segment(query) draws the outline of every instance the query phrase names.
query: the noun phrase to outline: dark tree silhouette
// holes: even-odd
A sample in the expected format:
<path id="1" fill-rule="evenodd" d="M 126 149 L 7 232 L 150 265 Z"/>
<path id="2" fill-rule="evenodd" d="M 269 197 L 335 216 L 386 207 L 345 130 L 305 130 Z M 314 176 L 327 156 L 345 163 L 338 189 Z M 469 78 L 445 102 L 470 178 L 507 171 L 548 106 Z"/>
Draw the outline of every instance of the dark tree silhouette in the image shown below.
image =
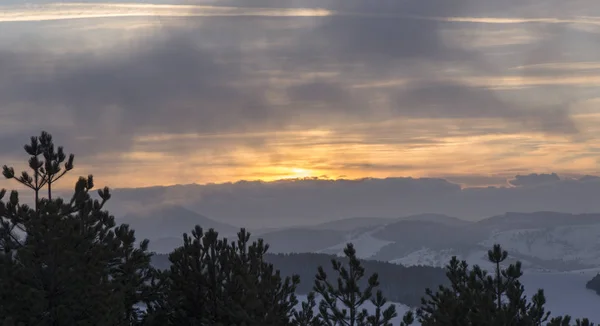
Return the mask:
<path id="1" fill-rule="evenodd" d="M 272 264 L 265 262 L 263 258 L 268 249 L 268 245 L 264 244 L 262 240 L 249 244 L 250 234 L 243 229 L 239 232 L 237 241 L 233 242 L 218 238 L 218 233 L 212 229 L 205 233 L 198 225 L 190 236 L 184 234 L 183 246 L 177 249 L 169 255 L 171 267 L 162 273 L 161 282 L 157 286 L 162 289 L 164 295 L 148 305 L 149 314 L 146 323 L 150 325 L 213 325 L 284 326 L 290 324 L 294 306 L 297 302 L 295 290 L 299 280 L 297 276 L 282 278 L 279 272 L 274 269 Z"/>
<path id="2" fill-rule="evenodd" d="M 307 295 L 307 300 L 301 304 L 301 309 L 296 309 L 293 311 L 292 324 L 294 326 L 325 326 L 326 324 L 322 319 L 319 314 L 315 313 L 317 306 L 316 300 L 314 291 Z"/>
<path id="3" fill-rule="evenodd" d="M 445 275 L 445 270 L 441 268 L 428 266 L 404 266 L 387 262 L 360 259 L 361 265 L 370 273 L 377 273 L 380 284 L 379 288 L 386 299 L 392 302 L 401 303 L 413 307 L 420 306 L 422 297 L 426 288 L 430 288 L 450 284 Z M 325 273 L 334 276 L 335 272 L 331 265 L 331 259 L 335 258 L 344 264 L 348 262 L 347 257 L 338 257 L 329 254 L 311 253 L 271 254 L 267 253 L 264 257 L 265 261 L 273 264 L 274 268 L 280 271 L 282 276 L 288 276 L 299 275 L 301 281 L 296 290 L 296 294 L 306 295 L 313 291 L 315 274 L 319 266 L 323 267 Z M 170 263 L 166 254 L 157 254 L 152 257 L 152 265 L 160 269 L 169 269 Z M 359 284 L 363 288 L 368 286 L 368 280 L 364 277 Z"/>
<path id="4" fill-rule="evenodd" d="M 365 275 L 365 269 L 357 258 L 354 246 L 350 242 L 343 251 L 349 263 L 346 267 L 338 260 L 332 258 L 331 263 L 334 270 L 338 275 L 335 285 L 330 282 L 323 268 L 319 266 L 314 285 L 314 290 L 321 298 L 319 305 L 319 318 L 326 325 L 336 325 L 359 326 L 371 325 L 376 326 L 389 326 L 393 318 L 397 316 L 395 305 L 388 305 L 380 290 L 373 297 L 373 292 L 379 285 L 378 274 L 373 274 L 369 277 L 366 288 L 360 289 L 361 280 Z M 371 314 L 362 306 L 370 301 L 376 306 L 375 314 Z M 410 314 L 407 318 L 411 318 Z"/>
<path id="5" fill-rule="evenodd" d="M 67 161 L 62 146 L 59 146 L 55 152 L 52 136 L 44 130 L 39 137 L 32 136 L 30 144 L 23 145 L 26 153 L 30 155 L 28 162 L 34 176 L 25 171 L 18 176 L 15 175 L 14 168 L 3 165 L 3 175 L 9 179 L 14 179 L 23 185 L 33 190 L 35 201 L 35 210 L 38 210 L 40 192 L 46 185 L 48 193 L 48 199 L 52 200 L 52 184 L 57 181 L 73 168 L 74 155 L 70 154 Z M 65 167 L 60 167 L 63 162 Z"/>
<path id="6" fill-rule="evenodd" d="M 570 325 L 570 316 L 552 318 L 549 322 L 550 312 L 545 311 L 544 305 L 546 301 L 544 293 L 541 289 L 528 301 L 524 294 L 524 287 L 519 280 L 523 273 L 520 261 L 503 269 L 501 265 L 509 254 L 498 245 L 494 245 L 492 250 L 488 251 L 488 260 L 494 264 L 495 273 L 491 275 L 476 265 L 470 268 L 466 262 L 453 257 L 447 266 L 447 276 L 450 281 L 451 286 L 440 286 L 436 293 L 427 288 L 426 296 L 422 301 L 422 307 L 417 311 L 418 318 L 423 326 L 440 326 L 444 325 L 477 326 L 481 325 L 500 326 L 511 325 L 534 326 L 547 325 L 556 326 L 560 325 L 565 326 Z M 588 319 L 576 320 L 576 325 L 593 325 Z"/>
<path id="7" fill-rule="evenodd" d="M 17 191 L 11 191 L 9 198 L 5 201 L 5 189 L 0 192 L 0 289 L 0 317 L 4 323 L 30 325 L 130 325 L 138 321 L 142 314 L 134 305 L 144 301 L 150 290 L 147 284 L 154 272 L 150 266 L 150 255 L 147 251 L 148 240 L 142 241 L 139 247 L 135 247 L 135 233 L 125 225 L 116 227 L 114 219 L 103 207 L 110 198 L 109 188 L 98 190 L 99 200 L 92 199 L 90 192 L 94 185 L 92 176 L 78 179 L 71 199 L 53 198 L 52 185 L 73 168 L 74 155 L 66 159 L 62 147 L 55 148 L 51 136 L 43 131 L 40 137 L 33 137 L 25 149 L 30 156 L 29 165 L 32 172 L 24 172 L 19 176 L 15 176 L 13 168 L 4 166 L 3 173 L 6 178 L 16 180 L 34 191 L 34 209 L 20 202 Z M 42 198 L 41 191 L 47 187 L 47 198 Z"/>

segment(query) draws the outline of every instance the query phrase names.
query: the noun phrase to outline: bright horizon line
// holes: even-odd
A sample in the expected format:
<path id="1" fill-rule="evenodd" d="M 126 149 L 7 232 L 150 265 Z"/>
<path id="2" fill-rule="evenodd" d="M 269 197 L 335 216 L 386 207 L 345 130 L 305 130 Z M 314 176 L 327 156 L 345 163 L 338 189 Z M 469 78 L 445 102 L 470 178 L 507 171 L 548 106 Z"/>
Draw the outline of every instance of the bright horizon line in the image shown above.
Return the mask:
<path id="1" fill-rule="evenodd" d="M 173 183 L 139 186 L 138 187 L 132 186 L 119 187 L 117 186 L 108 186 L 112 190 L 132 190 L 139 189 L 162 188 L 181 186 L 201 186 L 222 185 L 244 183 L 260 183 L 269 184 L 281 182 L 321 181 L 329 181 L 333 182 L 342 181 L 386 180 L 387 179 L 411 179 L 415 180 L 426 179 L 431 179 L 444 180 L 450 183 L 458 185 L 463 189 L 474 188 L 499 187 L 516 188 L 519 187 L 512 185 L 508 182 L 517 175 L 511 177 L 507 176 L 504 183 L 491 183 L 487 185 L 467 185 L 451 180 L 453 177 L 457 178 L 468 177 L 468 175 L 455 175 L 457 176 L 399 176 L 377 177 L 361 177 L 353 178 L 343 177 L 333 178 L 324 176 L 304 177 L 296 177 L 273 179 L 241 179 L 234 181 L 213 182 L 201 183 L 194 182 L 188 183 Z M 568 177 L 562 177 L 560 173 L 555 173 L 559 176 L 560 181 L 573 180 L 577 180 L 584 176 L 597 176 L 593 174 L 584 174 Z M 554 172 L 546 173 L 537 173 L 517 174 L 521 176 L 532 175 L 549 175 Z M 71 188 L 55 187 L 56 190 L 63 191 Z M 98 186 L 93 189 L 103 188 L 105 186 Z M 495 178 L 500 178 L 503 176 L 498 176 Z"/>

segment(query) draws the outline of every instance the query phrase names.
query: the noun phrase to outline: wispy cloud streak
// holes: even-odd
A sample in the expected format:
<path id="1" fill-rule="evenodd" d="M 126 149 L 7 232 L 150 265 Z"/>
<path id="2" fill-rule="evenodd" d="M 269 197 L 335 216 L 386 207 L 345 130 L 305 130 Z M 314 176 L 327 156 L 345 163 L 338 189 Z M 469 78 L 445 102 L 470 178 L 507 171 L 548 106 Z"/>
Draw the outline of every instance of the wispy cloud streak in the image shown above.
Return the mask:
<path id="1" fill-rule="evenodd" d="M 14 22 L 60 20 L 73 19 L 96 18 L 125 17 L 207 17 L 230 16 L 265 16 L 288 17 L 319 17 L 331 15 L 330 11 L 318 8 L 296 9 L 246 8 L 196 5 L 137 4 L 127 3 L 54 3 L 54 4 L 0 7 L 0 22 Z"/>
<path id="2" fill-rule="evenodd" d="M 449 22 L 495 24 L 527 24 L 531 23 L 552 24 L 575 24 L 600 25 L 600 17 L 586 16 L 579 16 L 567 18 L 550 17 L 534 18 L 494 17 L 441 17 L 391 13 L 368 13 L 331 10 L 323 8 L 266 8 L 200 5 L 149 4 L 141 3 L 99 3 L 55 3 L 31 5 L 0 6 L 0 22 L 12 22 L 35 21 L 93 18 L 126 17 L 207 17 L 230 16 L 301 17 L 349 16 L 363 17 L 429 20 Z"/>

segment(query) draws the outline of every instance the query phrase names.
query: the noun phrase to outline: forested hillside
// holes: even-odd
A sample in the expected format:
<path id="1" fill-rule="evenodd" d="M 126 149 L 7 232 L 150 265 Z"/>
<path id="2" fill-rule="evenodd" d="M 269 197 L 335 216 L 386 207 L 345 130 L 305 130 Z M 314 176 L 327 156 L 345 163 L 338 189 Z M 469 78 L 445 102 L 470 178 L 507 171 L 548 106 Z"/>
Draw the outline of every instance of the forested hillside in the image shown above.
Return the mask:
<path id="1" fill-rule="evenodd" d="M 444 269 L 427 266 L 416 266 L 406 267 L 401 265 L 371 260 L 360 260 L 362 264 L 369 273 L 378 273 L 381 284 L 380 288 L 386 298 L 391 301 L 415 307 L 419 305 L 426 288 L 436 288 L 440 285 L 447 285 L 448 281 Z M 334 273 L 330 262 L 334 258 L 346 263 L 348 259 L 325 254 L 307 253 L 299 254 L 268 254 L 264 256 L 265 261 L 273 264 L 276 269 L 280 270 L 282 277 L 291 276 L 295 274 L 301 277 L 296 293 L 301 294 L 307 294 L 313 290 L 315 276 L 319 266 L 323 266 L 325 272 L 329 275 Z M 152 259 L 152 266 L 163 270 L 169 267 L 168 255 L 155 255 Z M 367 281 L 365 278 L 360 285 L 365 286 Z"/>

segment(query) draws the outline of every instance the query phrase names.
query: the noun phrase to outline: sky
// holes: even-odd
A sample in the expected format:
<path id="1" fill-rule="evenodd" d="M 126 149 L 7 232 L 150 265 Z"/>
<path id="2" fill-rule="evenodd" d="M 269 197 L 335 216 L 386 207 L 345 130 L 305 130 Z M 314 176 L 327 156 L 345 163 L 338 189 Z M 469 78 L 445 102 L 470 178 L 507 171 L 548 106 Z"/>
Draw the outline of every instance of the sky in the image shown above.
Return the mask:
<path id="1" fill-rule="evenodd" d="M 124 187 L 315 177 L 333 179 L 404 177 L 439 177 L 469 187 L 507 184 L 516 175 L 557 172 L 562 176 L 600 175 L 598 163 L 600 128 L 600 2 L 593 0 L 381 0 L 224 0 L 121 2 L 116 0 L 68 2 L 5 0 L 0 7 L 0 140 L 0 163 L 22 168 L 26 158 L 21 146 L 42 130 L 52 133 L 57 143 L 76 155 L 76 175 L 93 174 L 101 185 Z"/>

